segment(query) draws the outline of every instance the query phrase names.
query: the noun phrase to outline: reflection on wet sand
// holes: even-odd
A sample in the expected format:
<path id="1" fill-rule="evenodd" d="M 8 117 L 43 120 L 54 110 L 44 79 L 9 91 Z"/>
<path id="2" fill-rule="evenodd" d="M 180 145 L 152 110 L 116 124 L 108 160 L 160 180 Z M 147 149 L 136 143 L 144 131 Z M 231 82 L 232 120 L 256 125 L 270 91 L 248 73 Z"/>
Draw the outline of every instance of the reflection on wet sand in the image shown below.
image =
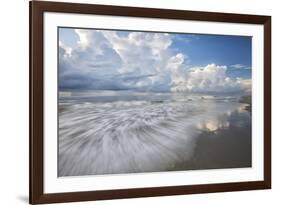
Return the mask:
<path id="1" fill-rule="evenodd" d="M 218 117 L 214 119 L 211 119 L 198 123 L 197 128 L 203 131 L 215 132 L 216 131 L 220 129 L 224 129 L 229 127 L 228 117 L 227 115 L 218 116 Z"/>
<path id="2" fill-rule="evenodd" d="M 249 114 L 246 110 L 247 105 L 243 104 L 241 104 L 233 111 L 229 111 L 221 114 L 221 115 L 214 116 L 213 115 L 211 119 L 203 120 L 202 121 L 198 123 L 197 128 L 203 131 L 215 132 L 221 129 L 226 129 L 230 127 L 230 119 L 234 114 L 238 114 L 245 117 L 250 116 L 250 112 Z M 237 121 L 235 125 L 238 126 Z M 243 126 L 242 124 L 241 126 Z"/>
<path id="3" fill-rule="evenodd" d="M 198 127 L 202 132 L 197 136 L 196 145 L 191 158 L 175 165 L 172 170 L 195 170 L 204 169 L 239 168 L 251 167 L 252 159 L 252 149 L 250 113 L 245 110 L 246 105 L 241 105 L 238 109 L 232 112 L 224 114 L 215 119 L 205 121 L 205 123 L 199 123 Z"/>
<path id="4" fill-rule="evenodd" d="M 68 98 L 61 101 L 59 107 L 59 165 L 58 176 L 65 176 L 90 175 L 97 174 L 111 174 L 184 170 L 247 167 L 251 166 L 251 114 L 245 110 L 245 104 L 239 103 L 237 99 L 225 97 L 223 98 L 190 96 L 187 98 L 183 96 L 163 96 L 159 94 L 153 96 L 147 97 L 143 95 L 137 99 L 132 96 L 124 101 L 123 96 L 115 95 L 112 101 L 106 96 L 102 95 L 102 100 L 106 97 L 106 102 L 96 102 L 101 99 L 90 99 L 79 101 L 75 98 Z"/>

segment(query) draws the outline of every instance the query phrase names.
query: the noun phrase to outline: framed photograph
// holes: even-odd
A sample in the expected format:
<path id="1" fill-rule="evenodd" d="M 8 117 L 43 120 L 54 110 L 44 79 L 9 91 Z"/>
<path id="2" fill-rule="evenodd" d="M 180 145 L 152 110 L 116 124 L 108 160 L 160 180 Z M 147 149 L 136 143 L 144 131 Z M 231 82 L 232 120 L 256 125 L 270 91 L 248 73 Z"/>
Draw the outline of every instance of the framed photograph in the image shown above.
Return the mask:
<path id="1" fill-rule="evenodd" d="M 128 198 L 263 189 L 271 189 L 271 16 L 266 16 L 142 8 L 67 3 L 30 1 L 30 203 L 35 204 Z"/>

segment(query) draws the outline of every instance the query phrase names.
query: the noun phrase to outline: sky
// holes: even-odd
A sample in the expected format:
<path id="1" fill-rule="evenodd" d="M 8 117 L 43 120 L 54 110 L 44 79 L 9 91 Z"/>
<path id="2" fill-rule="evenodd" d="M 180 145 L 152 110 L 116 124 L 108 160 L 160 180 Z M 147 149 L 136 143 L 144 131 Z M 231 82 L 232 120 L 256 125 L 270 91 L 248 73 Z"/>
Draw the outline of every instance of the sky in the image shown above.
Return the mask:
<path id="1" fill-rule="evenodd" d="M 165 33 L 130 31 L 99 30 L 89 29 L 59 28 L 59 89 L 82 89 L 105 90 L 128 90 L 162 92 L 220 93 L 235 93 L 240 92 L 247 93 L 251 91 L 251 74 L 252 70 L 251 55 L 252 57 L 251 44 L 252 38 L 248 36 L 232 36 L 220 35 Z"/>

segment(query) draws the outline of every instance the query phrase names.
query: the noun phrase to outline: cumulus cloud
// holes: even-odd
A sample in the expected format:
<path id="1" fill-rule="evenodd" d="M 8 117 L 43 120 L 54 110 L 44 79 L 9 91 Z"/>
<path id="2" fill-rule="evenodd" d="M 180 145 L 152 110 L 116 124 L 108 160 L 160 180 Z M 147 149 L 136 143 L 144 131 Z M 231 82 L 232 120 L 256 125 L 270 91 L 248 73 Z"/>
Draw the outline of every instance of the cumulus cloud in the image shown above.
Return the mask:
<path id="1" fill-rule="evenodd" d="M 230 67 L 236 69 L 250 69 L 252 68 L 245 66 L 247 65 L 239 64 L 233 64 L 235 65 L 231 65 Z"/>
<path id="2" fill-rule="evenodd" d="M 215 93 L 222 92 L 240 92 L 244 91 L 249 92 L 251 88 L 251 80 L 245 80 L 241 78 L 231 78 L 226 75 L 227 66 L 219 66 L 214 64 L 210 64 L 204 67 L 198 67 L 192 68 L 186 73 L 177 70 L 177 75 L 173 75 L 171 90 L 173 91 L 182 92 L 184 91 L 189 92 L 211 92 Z"/>
<path id="3" fill-rule="evenodd" d="M 226 66 L 220 66 L 213 64 L 202 67 L 191 68 L 188 64 L 189 60 L 188 56 L 171 48 L 173 41 L 173 35 L 162 33 L 136 32 L 126 32 L 122 33 L 115 31 L 75 29 L 75 33 L 78 35 L 79 39 L 76 46 L 72 48 L 65 46 L 62 39 L 60 39 L 59 46 L 59 82 L 60 88 L 108 89 L 110 90 L 121 89 L 131 89 L 145 91 L 172 91 L 176 92 L 180 91 L 189 92 L 212 92 L 235 91 L 243 91 L 249 89 L 251 83 L 239 78 L 232 79 L 226 76 Z"/>
<path id="4" fill-rule="evenodd" d="M 76 49 L 70 49 L 65 47 L 61 41 L 60 46 L 60 74 L 60 87 L 65 88 L 71 88 L 71 83 L 76 87 L 83 87 L 97 89 L 128 89 L 151 90 L 167 90 L 169 85 L 170 80 L 168 64 L 169 59 L 173 57 L 173 54 L 169 48 L 172 43 L 171 38 L 169 34 L 161 33 L 129 32 L 128 35 L 120 35 L 114 31 L 107 31 L 76 29 L 75 31 L 79 38 Z M 81 79 L 81 86 L 79 85 L 79 79 Z"/>

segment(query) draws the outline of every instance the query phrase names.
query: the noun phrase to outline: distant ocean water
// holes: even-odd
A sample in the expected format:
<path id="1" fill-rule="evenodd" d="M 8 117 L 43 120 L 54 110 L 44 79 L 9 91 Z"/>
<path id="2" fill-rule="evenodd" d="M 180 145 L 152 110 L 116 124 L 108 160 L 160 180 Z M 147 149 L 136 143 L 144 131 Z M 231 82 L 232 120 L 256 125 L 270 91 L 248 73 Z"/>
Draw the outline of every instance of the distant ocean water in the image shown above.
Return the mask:
<path id="1" fill-rule="evenodd" d="M 245 104 L 239 103 L 239 96 L 230 96 L 194 95 L 178 93 L 165 93 L 122 91 L 61 91 L 59 95 L 59 143 L 58 147 L 59 157 L 59 163 L 58 176 L 71 176 L 105 174 L 114 174 L 144 172 L 152 172 L 195 169 L 197 167 L 201 169 L 210 168 L 201 164 L 197 166 L 194 157 L 198 149 L 197 145 L 198 137 L 204 133 L 210 133 L 207 137 L 214 136 L 222 130 L 241 129 L 246 131 L 245 139 L 251 137 L 247 130 L 251 128 L 251 114 L 245 110 Z M 218 164 L 216 168 L 226 168 L 223 164 Z M 238 163 L 238 167 L 243 166 Z"/>

